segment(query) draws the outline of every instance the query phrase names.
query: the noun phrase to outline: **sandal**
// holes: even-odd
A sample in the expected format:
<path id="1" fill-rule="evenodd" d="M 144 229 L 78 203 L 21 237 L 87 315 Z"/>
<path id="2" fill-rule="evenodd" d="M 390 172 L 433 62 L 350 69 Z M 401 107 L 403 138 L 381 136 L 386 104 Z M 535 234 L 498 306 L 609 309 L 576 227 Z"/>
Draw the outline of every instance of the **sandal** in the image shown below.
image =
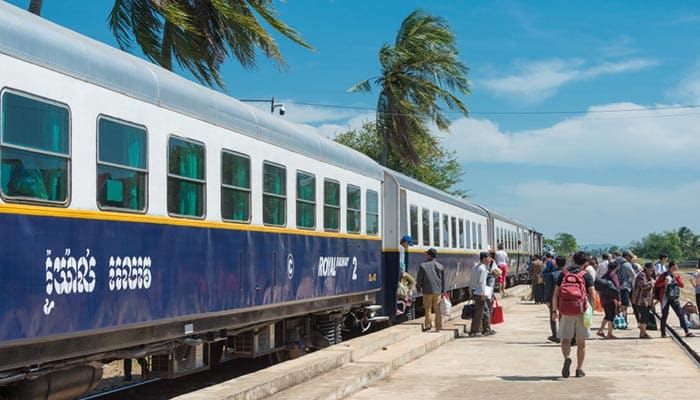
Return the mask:
<path id="1" fill-rule="evenodd" d="M 619 338 L 611 334 L 609 335 L 608 335 L 604 338 L 609 339 L 617 339 Z"/>
<path id="2" fill-rule="evenodd" d="M 597 331 L 596 335 L 601 337 L 605 338 L 605 336 L 604 332 L 599 330 L 600 331 Z"/>
<path id="3" fill-rule="evenodd" d="M 644 339 L 651 339 L 651 336 L 649 334 L 645 333 L 644 335 L 640 335 L 639 338 Z"/>

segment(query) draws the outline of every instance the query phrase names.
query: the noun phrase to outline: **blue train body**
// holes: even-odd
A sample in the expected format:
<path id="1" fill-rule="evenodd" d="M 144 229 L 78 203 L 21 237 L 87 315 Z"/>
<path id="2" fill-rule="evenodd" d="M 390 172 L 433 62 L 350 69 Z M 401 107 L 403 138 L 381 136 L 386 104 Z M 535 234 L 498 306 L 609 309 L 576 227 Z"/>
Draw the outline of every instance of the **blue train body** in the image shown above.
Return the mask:
<path id="1" fill-rule="evenodd" d="M 3 243 L 14 243 L 0 249 L 0 282 L 4 282 L 0 295 L 0 344 L 18 340 L 34 340 L 56 335 L 78 334 L 138 324 L 152 324 L 171 319 L 185 319 L 212 313 L 232 313 L 239 309 L 261 307 L 287 302 L 296 302 L 360 292 L 372 292 L 381 289 L 380 241 L 276 232 L 242 230 L 91 219 L 20 214 L 0 214 L 0 236 Z"/>

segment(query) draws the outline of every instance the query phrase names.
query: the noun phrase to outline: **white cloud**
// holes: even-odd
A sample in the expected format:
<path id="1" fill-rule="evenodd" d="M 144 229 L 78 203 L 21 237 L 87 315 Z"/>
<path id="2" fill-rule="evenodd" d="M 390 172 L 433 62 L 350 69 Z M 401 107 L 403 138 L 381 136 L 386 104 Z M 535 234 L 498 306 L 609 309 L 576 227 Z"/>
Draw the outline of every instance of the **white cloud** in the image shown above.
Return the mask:
<path id="1" fill-rule="evenodd" d="M 694 109 L 676 108 L 661 105 L 650 109 L 631 103 L 620 103 L 590 108 L 588 114 L 569 118 L 546 128 L 503 133 L 493 121 L 480 119 L 461 119 L 454 122 L 450 128 L 450 134 L 442 134 L 445 146 L 454 150 L 466 162 L 507 163 L 554 166 L 595 164 L 601 167 L 616 165 L 633 166 L 642 168 L 666 165 L 672 160 L 675 167 L 697 167 L 697 151 L 700 147 L 700 112 Z M 540 154 L 546 150 L 550 157 L 533 157 L 533 154 Z M 622 157 L 623 150 L 630 157 Z"/>
<path id="2" fill-rule="evenodd" d="M 588 66 L 582 59 L 555 59 L 542 61 L 528 62 L 518 61 L 515 66 L 518 73 L 500 78 L 485 79 L 482 84 L 497 95 L 530 103 L 537 103 L 555 95 L 561 86 L 577 81 L 594 79 L 603 75 L 609 75 L 641 70 L 656 65 L 657 61 L 640 58 L 617 62 L 605 62 L 598 65 Z"/>
<path id="3" fill-rule="evenodd" d="M 669 93 L 670 97 L 676 98 L 688 104 L 700 104 L 700 60 L 698 60 L 692 68 L 690 73 L 675 86 Z"/>
<path id="4" fill-rule="evenodd" d="M 700 230 L 696 220 L 697 212 L 697 200 L 700 196 L 700 181 L 689 182 L 677 187 L 665 189 L 662 202 L 655 196 L 651 196 L 648 188 L 624 186 L 603 186 L 580 183 L 563 183 L 559 184 L 547 181 L 532 181 L 517 185 L 512 188 L 510 203 L 500 211 L 521 221 L 536 221 L 534 227 L 550 238 L 560 232 L 568 232 L 574 234 L 580 244 L 605 242 L 625 245 L 632 239 L 638 240 L 649 233 L 676 229 L 681 226 L 688 226 L 696 232 Z"/>

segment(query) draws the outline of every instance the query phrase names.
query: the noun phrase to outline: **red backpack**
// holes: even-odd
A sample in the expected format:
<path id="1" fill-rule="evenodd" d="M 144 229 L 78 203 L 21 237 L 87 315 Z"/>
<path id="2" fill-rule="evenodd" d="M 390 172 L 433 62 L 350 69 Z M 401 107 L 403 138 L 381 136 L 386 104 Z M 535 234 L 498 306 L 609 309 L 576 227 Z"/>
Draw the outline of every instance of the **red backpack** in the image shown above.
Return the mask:
<path id="1" fill-rule="evenodd" d="M 587 272 L 585 269 L 576 274 L 573 274 L 564 268 L 562 282 L 560 288 L 558 299 L 559 310 L 562 315 L 581 315 L 587 310 L 587 293 L 584 276 Z"/>

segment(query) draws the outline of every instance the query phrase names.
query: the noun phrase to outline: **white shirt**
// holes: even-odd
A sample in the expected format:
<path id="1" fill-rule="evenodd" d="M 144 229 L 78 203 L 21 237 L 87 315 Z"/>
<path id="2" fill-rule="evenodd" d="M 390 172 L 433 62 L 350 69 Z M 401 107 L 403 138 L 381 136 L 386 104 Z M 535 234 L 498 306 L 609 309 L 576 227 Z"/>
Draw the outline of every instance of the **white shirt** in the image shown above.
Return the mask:
<path id="1" fill-rule="evenodd" d="M 666 272 L 667 272 L 667 267 L 663 264 L 659 262 L 655 266 L 655 272 L 657 276 Z"/>
<path id="2" fill-rule="evenodd" d="M 495 255 L 496 257 L 496 261 L 497 265 L 507 264 L 507 262 L 508 254 L 503 250 L 498 250 Z"/>
<path id="3" fill-rule="evenodd" d="M 609 260 L 604 260 L 598 264 L 598 275 L 602 276 L 606 274 L 604 273 L 607 273 L 608 269 Z"/>
<path id="4" fill-rule="evenodd" d="M 595 281 L 596 277 L 596 272 L 595 268 L 591 265 L 588 265 L 585 269 L 591 276 L 594 281 Z"/>

